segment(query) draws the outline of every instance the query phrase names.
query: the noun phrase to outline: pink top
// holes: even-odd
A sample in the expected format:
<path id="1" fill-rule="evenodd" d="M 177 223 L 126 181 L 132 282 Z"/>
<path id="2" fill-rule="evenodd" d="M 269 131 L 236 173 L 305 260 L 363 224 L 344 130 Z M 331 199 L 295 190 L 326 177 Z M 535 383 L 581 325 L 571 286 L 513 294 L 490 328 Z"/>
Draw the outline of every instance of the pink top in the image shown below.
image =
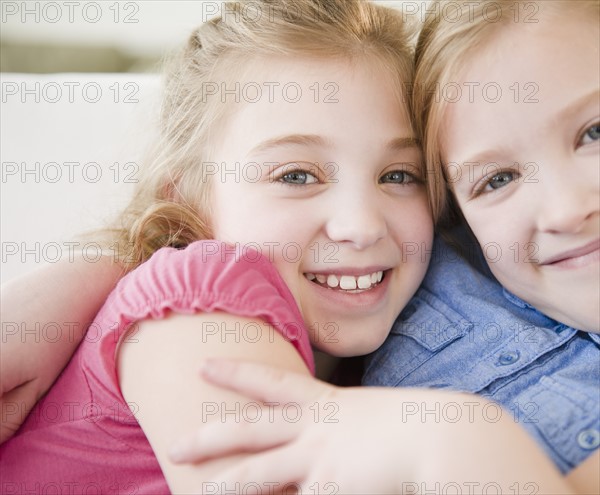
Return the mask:
<path id="1" fill-rule="evenodd" d="M 74 356 L 45 398 L 38 403 L 16 435 L 0 447 L 1 493 L 6 494 L 29 493 L 144 494 L 170 493 L 165 479 L 148 441 L 121 394 L 116 368 L 116 346 L 127 329 L 136 321 L 151 318 L 162 318 L 170 311 L 186 314 L 219 310 L 235 315 L 262 319 L 270 324 L 295 346 L 309 368 L 314 373 L 313 357 L 301 315 L 290 292 L 271 263 L 257 252 L 246 248 L 240 250 L 216 241 L 197 241 L 183 250 L 164 248 L 155 253 L 150 260 L 122 279 L 108 298 Z"/>

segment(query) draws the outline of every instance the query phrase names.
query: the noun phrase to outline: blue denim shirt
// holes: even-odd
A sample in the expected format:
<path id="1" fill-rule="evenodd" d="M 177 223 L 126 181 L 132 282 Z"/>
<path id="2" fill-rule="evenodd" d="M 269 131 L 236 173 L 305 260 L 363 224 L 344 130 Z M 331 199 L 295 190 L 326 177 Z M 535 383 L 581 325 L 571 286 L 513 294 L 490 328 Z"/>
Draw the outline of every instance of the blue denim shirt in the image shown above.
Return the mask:
<path id="1" fill-rule="evenodd" d="M 600 446 L 600 336 L 571 328 L 548 317 L 504 289 L 491 276 L 480 273 L 438 238 L 435 244 L 431 264 L 423 284 L 396 321 L 386 342 L 367 359 L 363 385 L 446 388 L 478 394 L 502 405 L 505 409 L 486 413 L 491 421 L 499 414 L 508 414 L 531 433 L 564 474 L 579 464 Z M 456 417 L 457 411 L 446 411 L 451 420 Z"/>

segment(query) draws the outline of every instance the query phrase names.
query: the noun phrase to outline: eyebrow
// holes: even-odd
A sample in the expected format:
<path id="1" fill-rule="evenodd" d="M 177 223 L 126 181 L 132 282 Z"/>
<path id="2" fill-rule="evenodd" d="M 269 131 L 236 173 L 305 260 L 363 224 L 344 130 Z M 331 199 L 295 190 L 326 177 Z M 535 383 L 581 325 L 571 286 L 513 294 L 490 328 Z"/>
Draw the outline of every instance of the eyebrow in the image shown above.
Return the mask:
<path id="1" fill-rule="evenodd" d="M 554 116 L 552 121 L 548 126 L 554 126 L 558 122 L 562 122 L 570 120 L 584 108 L 595 100 L 600 98 L 600 90 L 597 89 L 572 102 L 563 108 Z M 459 164 L 462 169 L 466 168 L 464 164 L 467 163 L 473 164 L 473 167 L 477 167 L 491 163 L 496 163 L 499 157 L 508 154 L 508 151 L 504 148 L 481 151 L 477 153 L 468 159 Z"/>
<path id="2" fill-rule="evenodd" d="M 302 134 L 292 134 L 294 135 L 289 135 L 277 137 L 261 142 L 250 151 L 250 154 L 256 154 L 263 153 L 272 149 L 275 148 L 293 145 L 300 146 L 318 146 L 323 147 L 327 145 L 328 141 L 320 136 L 316 135 Z"/>
<path id="3" fill-rule="evenodd" d="M 302 134 L 295 134 L 277 137 L 261 142 L 250 151 L 251 155 L 263 153 L 275 148 L 289 146 L 314 146 L 325 147 L 331 144 L 330 141 L 318 135 Z M 386 147 L 392 151 L 401 151 L 410 148 L 420 148 L 420 141 L 413 137 L 399 137 L 391 140 Z"/>
<path id="4" fill-rule="evenodd" d="M 420 148 L 420 141 L 413 137 L 402 137 L 400 138 L 396 138 L 388 143 L 387 148 L 392 151 L 400 151 L 404 150 L 408 148 L 414 148 L 412 147 Z"/>

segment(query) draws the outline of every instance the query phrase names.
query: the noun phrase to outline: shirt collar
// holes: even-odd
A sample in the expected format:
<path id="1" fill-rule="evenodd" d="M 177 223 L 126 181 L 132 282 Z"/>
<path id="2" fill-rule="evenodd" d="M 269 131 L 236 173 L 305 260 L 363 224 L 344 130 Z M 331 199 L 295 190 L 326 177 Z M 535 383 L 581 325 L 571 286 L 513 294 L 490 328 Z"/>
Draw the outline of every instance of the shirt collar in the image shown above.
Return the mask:
<path id="1" fill-rule="evenodd" d="M 528 303 L 510 292 L 505 288 L 503 288 L 503 294 L 506 299 L 513 304 L 523 309 L 530 309 L 540 313 L 537 309 Z"/>
<path id="2" fill-rule="evenodd" d="M 588 334 L 593 341 L 597 344 L 600 345 L 600 335 L 596 333 L 590 332 L 588 332 Z"/>
<path id="3" fill-rule="evenodd" d="M 542 313 L 534 307 L 525 301 L 521 299 L 507 290 L 508 289 L 503 288 L 503 294 L 506 299 L 511 303 L 522 309 L 531 310 L 544 317 L 556 323 L 554 328 L 557 332 L 561 332 L 565 329 L 569 329 L 578 330 L 557 321 Z M 595 343 L 600 344 L 600 335 L 592 332 L 586 332 Z"/>

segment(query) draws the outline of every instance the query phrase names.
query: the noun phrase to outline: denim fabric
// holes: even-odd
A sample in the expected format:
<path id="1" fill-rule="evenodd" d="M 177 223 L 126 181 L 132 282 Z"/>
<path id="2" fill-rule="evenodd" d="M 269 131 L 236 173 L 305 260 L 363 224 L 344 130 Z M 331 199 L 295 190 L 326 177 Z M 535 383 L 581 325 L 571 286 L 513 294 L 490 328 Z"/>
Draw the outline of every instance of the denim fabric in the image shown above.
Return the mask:
<path id="1" fill-rule="evenodd" d="M 500 414 L 508 414 L 527 429 L 543 447 L 563 473 L 583 462 L 600 445 L 600 336 L 571 328 L 544 315 L 500 286 L 494 279 L 479 272 L 437 238 L 432 256 L 432 263 L 422 286 L 397 319 L 386 342 L 367 359 L 363 384 L 373 386 L 445 388 L 479 394 L 502 405 L 506 409 Z"/>

